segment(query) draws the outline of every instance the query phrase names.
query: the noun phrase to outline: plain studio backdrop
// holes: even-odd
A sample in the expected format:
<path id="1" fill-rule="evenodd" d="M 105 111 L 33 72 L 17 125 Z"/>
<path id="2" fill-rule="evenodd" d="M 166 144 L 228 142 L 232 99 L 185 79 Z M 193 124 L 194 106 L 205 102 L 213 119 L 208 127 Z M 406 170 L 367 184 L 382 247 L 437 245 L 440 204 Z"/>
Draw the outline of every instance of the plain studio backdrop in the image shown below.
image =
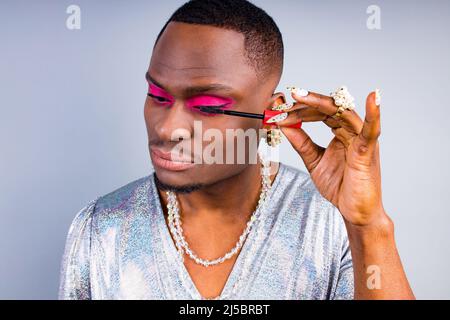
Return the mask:
<path id="1" fill-rule="evenodd" d="M 76 213 L 91 200 L 149 173 L 151 169 L 143 111 L 146 89 L 144 74 L 148 66 L 154 40 L 165 22 L 182 1 L 3 1 L 0 6 L 0 299 L 53 299 L 57 297 L 61 256 L 69 226 Z M 450 173 L 449 127 L 450 61 L 450 1 L 253 1 L 273 16 L 283 33 L 285 44 L 285 68 L 279 89 L 292 85 L 327 94 L 340 85 L 346 84 L 357 100 L 357 111 L 363 116 L 365 96 L 379 86 L 383 91 L 381 151 L 384 206 L 395 222 L 397 243 L 409 279 L 418 299 L 450 299 L 450 221 L 448 204 Z M 320 123 L 305 125 L 306 129 L 317 142 L 325 146 L 331 138 L 330 130 Z M 305 170 L 301 160 L 285 141 L 281 147 L 281 161 Z M 70 30 L 66 25 L 68 7 L 74 4 L 81 9 L 81 29 Z M 374 4 L 380 9 L 381 29 L 367 28 L 368 8 Z"/>

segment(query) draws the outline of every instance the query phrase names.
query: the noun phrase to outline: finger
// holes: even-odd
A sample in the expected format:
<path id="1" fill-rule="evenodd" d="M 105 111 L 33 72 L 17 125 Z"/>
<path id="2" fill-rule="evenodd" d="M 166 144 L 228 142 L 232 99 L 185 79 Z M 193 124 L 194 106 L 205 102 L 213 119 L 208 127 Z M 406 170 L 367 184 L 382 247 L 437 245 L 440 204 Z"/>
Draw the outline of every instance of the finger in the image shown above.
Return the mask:
<path id="1" fill-rule="evenodd" d="M 298 129 L 286 127 L 280 128 L 293 147 L 301 157 L 308 171 L 311 173 L 320 161 L 324 152 L 324 148 L 316 144 L 310 137 L 303 129 Z"/>
<path id="2" fill-rule="evenodd" d="M 323 122 L 330 128 L 334 129 L 335 128 L 340 128 L 342 124 L 342 122 L 335 119 L 329 116 Z"/>
<path id="3" fill-rule="evenodd" d="M 329 116 L 321 112 L 315 108 L 303 105 L 304 106 L 298 106 L 296 103 L 293 108 L 288 111 L 288 118 L 284 121 L 279 123 L 284 123 L 284 122 L 292 124 L 297 123 L 299 119 L 305 122 L 313 122 L 322 121 L 326 120 Z"/>
<path id="4" fill-rule="evenodd" d="M 321 112 L 330 116 L 335 114 L 337 110 L 337 106 L 336 106 L 332 97 L 313 92 L 310 92 L 302 89 L 298 89 L 294 88 L 291 92 L 292 97 L 299 103 L 302 104 L 317 108 Z"/>
<path id="5" fill-rule="evenodd" d="M 366 113 L 364 122 L 363 127 L 361 132 L 358 136 L 355 146 L 358 153 L 363 154 L 374 152 L 376 144 L 381 133 L 380 112 L 379 103 L 380 95 L 378 90 L 369 94 L 366 101 Z"/>
<path id="6" fill-rule="evenodd" d="M 293 110 L 287 112 L 287 117 L 285 120 L 277 122 L 276 124 L 281 127 L 287 126 L 287 127 L 297 123 L 301 121 L 304 122 L 317 122 L 321 121 L 325 123 L 328 127 L 332 128 L 336 128 L 341 127 L 348 131 L 351 135 L 355 136 L 361 132 L 363 124 L 363 122 L 356 113 L 356 118 L 349 119 L 348 121 L 343 121 L 334 118 L 321 112 L 315 108 L 307 106 Z"/>
<path id="7" fill-rule="evenodd" d="M 343 128 L 333 128 L 332 131 L 336 138 L 344 144 L 345 148 L 348 148 L 350 145 L 351 141 L 355 136 Z"/>
<path id="8" fill-rule="evenodd" d="M 292 92 L 292 96 L 297 102 L 297 104 L 309 106 L 315 108 L 319 111 L 329 116 L 334 116 L 336 113 L 338 108 L 335 104 L 333 97 L 323 95 L 318 93 L 310 92 L 300 89 L 293 89 Z M 346 124 L 343 127 L 354 133 L 359 134 L 362 128 L 363 122 L 359 115 L 353 110 L 345 110 L 342 114 L 338 119 Z M 289 111 L 294 109 L 293 107 Z"/>
<path id="9" fill-rule="evenodd" d="M 341 127 L 342 122 L 335 119 L 327 115 L 322 113 L 315 108 L 307 106 L 299 107 L 291 111 L 287 111 L 288 115 L 286 119 L 277 123 L 277 125 L 284 126 L 289 126 L 297 123 L 301 121 L 304 122 L 317 122 L 321 121 L 325 123 L 328 127 L 332 128 L 336 128 Z"/>

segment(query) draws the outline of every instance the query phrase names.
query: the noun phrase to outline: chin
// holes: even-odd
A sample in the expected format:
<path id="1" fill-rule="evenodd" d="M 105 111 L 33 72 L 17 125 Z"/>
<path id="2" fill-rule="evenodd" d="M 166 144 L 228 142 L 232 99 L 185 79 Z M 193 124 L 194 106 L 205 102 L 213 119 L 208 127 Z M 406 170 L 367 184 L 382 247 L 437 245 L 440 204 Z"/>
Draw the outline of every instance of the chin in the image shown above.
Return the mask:
<path id="1" fill-rule="evenodd" d="M 156 181 L 160 190 L 164 189 L 173 190 L 197 190 L 209 186 L 233 176 L 242 171 L 242 167 L 238 165 L 238 168 L 224 165 L 217 165 L 197 164 L 188 168 L 184 168 L 183 170 L 171 170 L 172 168 L 158 166 L 158 163 L 152 163 L 155 170 Z"/>
<path id="2" fill-rule="evenodd" d="M 205 184 L 192 178 L 199 175 L 195 175 L 191 176 L 186 172 L 178 172 L 174 173 L 163 170 L 155 170 L 155 182 L 159 190 L 164 191 L 172 191 L 178 193 L 190 193 L 198 190 L 204 188 Z"/>
<path id="3" fill-rule="evenodd" d="M 155 166 L 155 173 L 157 177 L 162 183 L 176 186 L 180 186 L 188 184 L 195 182 L 195 176 L 196 175 L 191 172 L 184 171 L 182 172 L 173 172 L 165 170 L 157 169 Z"/>

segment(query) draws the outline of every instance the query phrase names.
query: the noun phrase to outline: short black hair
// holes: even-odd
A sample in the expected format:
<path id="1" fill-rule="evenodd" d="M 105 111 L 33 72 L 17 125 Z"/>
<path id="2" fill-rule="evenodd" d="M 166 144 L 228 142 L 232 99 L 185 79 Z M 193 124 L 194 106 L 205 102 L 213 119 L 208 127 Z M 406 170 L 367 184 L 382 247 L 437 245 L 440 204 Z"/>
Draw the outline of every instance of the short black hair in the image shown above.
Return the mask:
<path id="1" fill-rule="evenodd" d="M 265 11 L 246 0 L 191 0 L 186 3 L 176 10 L 166 23 L 156 39 L 155 46 L 163 33 L 170 22 L 180 22 L 192 24 L 208 25 L 236 31 L 243 34 L 245 38 L 245 43 L 246 57 L 251 65 L 253 66 L 259 75 L 266 75 L 276 71 L 280 77 L 283 69 L 284 53 L 284 46 L 282 36 L 278 27 L 274 21 Z"/>

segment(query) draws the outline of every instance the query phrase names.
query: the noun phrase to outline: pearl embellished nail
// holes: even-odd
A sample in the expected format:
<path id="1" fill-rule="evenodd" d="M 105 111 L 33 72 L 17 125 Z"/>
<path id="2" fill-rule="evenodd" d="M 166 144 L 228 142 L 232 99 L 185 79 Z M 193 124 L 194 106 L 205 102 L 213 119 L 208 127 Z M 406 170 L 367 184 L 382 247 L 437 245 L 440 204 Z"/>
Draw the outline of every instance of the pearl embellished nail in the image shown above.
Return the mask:
<path id="1" fill-rule="evenodd" d="M 283 104 L 272 107 L 272 110 L 277 111 L 282 111 L 291 109 L 293 105 L 293 103 L 286 103 L 284 104 Z"/>
<path id="2" fill-rule="evenodd" d="M 381 103 L 381 91 L 380 89 L 376 89 L 375 92 L 375 102 L 376 106 L 378 106 L 379 107 Z"/>
<path id="3" fill-rule="evenodd" d="M 284 113 L 279 114 L 267 120 L 266 123 L 273 123 L 280 122 L 284 120 L 288 117 L 288 113 L 284 112 Z"/>

